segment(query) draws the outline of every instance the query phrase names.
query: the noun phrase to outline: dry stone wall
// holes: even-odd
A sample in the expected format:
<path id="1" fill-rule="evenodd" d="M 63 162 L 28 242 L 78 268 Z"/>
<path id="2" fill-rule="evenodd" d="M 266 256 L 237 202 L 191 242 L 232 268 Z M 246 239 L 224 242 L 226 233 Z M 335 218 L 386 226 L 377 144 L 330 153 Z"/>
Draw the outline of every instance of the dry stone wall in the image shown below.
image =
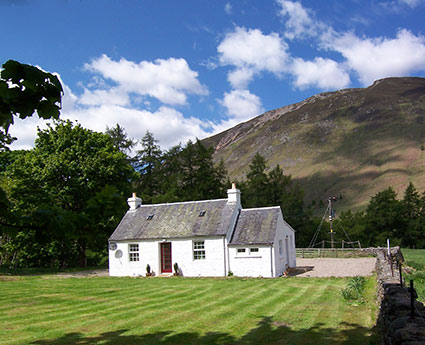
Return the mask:
<path id="1" fill-rule="evenodd" d="M 374 253 L 377 257 L 376 268 L 378 279 L 378 296 L 380 303 L 380 308 L 379 321 L 382 332 L 382 345 L 425 345 L 425 308 L 423 304 L 415 300 L 413 304 L 414 308 L 412 314 L 410 288 L 400 284 L 400 275 L 398 263 L 404 259 L 399 247 L 395 247 L 391 249 L 391 254 L 389 257 L 386 249 L 375 249 Z M 417 296 L 415 290 L 413 295 Z"/>

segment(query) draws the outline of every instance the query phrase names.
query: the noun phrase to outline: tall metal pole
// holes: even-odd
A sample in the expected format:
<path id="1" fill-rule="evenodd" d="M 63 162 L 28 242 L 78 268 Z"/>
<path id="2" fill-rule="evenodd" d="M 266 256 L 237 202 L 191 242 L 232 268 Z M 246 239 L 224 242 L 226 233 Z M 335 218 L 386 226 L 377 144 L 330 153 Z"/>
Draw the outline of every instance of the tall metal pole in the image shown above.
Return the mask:
<path id="1" fill-rule="evenodd" d="M 333 218 L 332 215 L 332 199 L 330 196 L 328 200 L 329 204 L 329 214 L 330 228 L 331 246 L 332 250 L 334 247 L 334 235 L 332 223 Z"/>

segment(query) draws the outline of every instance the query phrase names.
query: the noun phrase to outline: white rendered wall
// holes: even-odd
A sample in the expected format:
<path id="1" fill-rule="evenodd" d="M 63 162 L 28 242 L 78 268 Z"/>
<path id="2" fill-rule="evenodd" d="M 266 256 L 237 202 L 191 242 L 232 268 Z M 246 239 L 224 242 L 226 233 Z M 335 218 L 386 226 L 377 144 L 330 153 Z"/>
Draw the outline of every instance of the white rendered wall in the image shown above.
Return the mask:
<path id="1" fill-rule="evenodd" d="M 291 227 L 284 221 L 282 216 L 279 215 L 277 226 L 277 230 L 275 235 L 274 244 L 274 270 L 275 276 L 280 276 L 285 272 L 288 267 L 295 267 L 296 265 L 295 235 L 295 233 Z M 279 248 L 279 240 L 283 241 L 282 242 L 282 253 L 280 253 Z M 286 243 L 288 244 L 286 247 Z"/>
<path id="2" fill-rule="evenodd" d="M 235 276 L 250 277 L 272 277 L 272 264 L 271 262 L 272 246 L 259 246 L 251 245 L 249 246 L 233 246 L 229 247 L 229 259 L 230 265 L 229 269 Z M 245 248 L 245 253 L 238 253 L 237 248 Z M 258 252 L 250 252 L 250 248 L 259 248 Z"/>
<path id="3" fill-rule="evenodd" d="M 177 262 L 183 276 L 225 276 L 225 259 L 224 255 L 225 251 L 223 237 L 211 238 L 198 238 L 186 239 L 172 239 L 164 241 L 171 242 L 171 252 L 173 265 Z M 117 242 L 117 249 L 113 251 L 109 249 L 109 274 L 112 276 L 145 276 L 147 263 L 151 266 L 151 270 L 157 275 L 161 274 L 160 249 L 161 240 L 143 241 Z M 205 249 L 205 259 L 198 260 L 194 260 L 193 255 L 193 241 L 204 241 Z M 128 251 L 129 243 L 135 243 L 139 244 L 139 261 L 133 262 L 129 262 L 129 255 Z M 116 258 L 115 254 L 117 250 L 121 250 L 123 254 L 121 258 Z"/>

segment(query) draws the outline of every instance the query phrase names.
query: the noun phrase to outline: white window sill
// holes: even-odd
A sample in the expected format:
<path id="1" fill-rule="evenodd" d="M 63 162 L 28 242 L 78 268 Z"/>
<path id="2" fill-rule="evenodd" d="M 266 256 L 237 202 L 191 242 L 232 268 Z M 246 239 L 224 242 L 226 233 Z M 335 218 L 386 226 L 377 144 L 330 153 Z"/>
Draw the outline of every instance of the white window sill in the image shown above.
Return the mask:
<path id="1" fill-rule="evenodd" d="M 262 256 L 260 255 L 246 255 L 244 256 L 237 256 L 233 257 L 236 259 L 240 259 L 244 258 L 242 259 L 251 258 L 262 258 Z"/>

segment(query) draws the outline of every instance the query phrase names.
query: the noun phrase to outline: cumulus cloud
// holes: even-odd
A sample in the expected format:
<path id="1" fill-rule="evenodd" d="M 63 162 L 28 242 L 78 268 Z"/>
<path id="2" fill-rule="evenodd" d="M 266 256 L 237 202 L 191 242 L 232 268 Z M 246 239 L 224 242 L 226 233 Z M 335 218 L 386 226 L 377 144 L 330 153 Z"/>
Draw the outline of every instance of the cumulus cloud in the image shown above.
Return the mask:
<path id="1" fill-rule="evenodd" d="M 230 3 L 226 3 L 224 9 L 226 14 L 229 15 L 232 13 L 232 7 Z"/>
<path id="2" fill-rule="evenodd" d="M 416 36 L 407 30 L 401 29 L 395 38 L 360 38 L 352 33 L 346 33 L 333 40 L 329 44 L 330 48 L 342 54 L 346 61 L 347 66 L 357 73 L 359 79 L 365 86 L 377 79 L 392 76 L 403 76 L 413 72 L 425 70 L 425 37 L 420 35 Z"/>
<path id="3" fill-rule="evenodd" d="M 306 61 L 300 58 L 295 58 L 292 67 L 292 73 L 295 77 L 295 85 L 301 89 L 313 86 L 324 90 L 344 88 L 349 85 L 350 81 L 349 75 L 342 65 L 339 64 L 333 60 L 317 57 L 312 61 Z"/>
<path id="4" fill-rule="evenodd" d="M 424 36 L 416 35 L 405 29 L 400 29 L 395 38 L 379 37 L 359 37 L 353 32 L 337 32 L 330 26 L 316 19 L 312 10 L 303 7 L 300 1 L 276 0 L 280 8 L 279 13 L 285 20 L 285 38 L 292 39 L 316 38 L 317 50 L 326 50 L 339 53 L 341 62 L 317 56 L 313 61 L 306 61 L 301 58 L 294 58 L 289 72 L 295 77 L 295 86 L 302 88 L 312 86 L 324 89 L 346 87 L 350 82 L 349 74 L 353 73 L 363 85 L 368 85 L 376 79 L 393 76 L 402 76 L 415 72 L 425 70 L 425 41 Z M 386 8 L 405 6 L 413 8 L 425 2 L 425 0 L 393 0 L 379 3 Z"/>
<path id="5" fill-rule="evenodd" d="M 106 104 L 127 106 L 130 102 L 130 98 L 128 94 L 121 88 L 113 87 L 109 89 L 99 89 L 91 90 L 84 88 L 84 93 L 80 97 L 78 101 L 80 104 L 93 106 Z"/>
<path id="6" fill-rule="evenodd" d="M 115 105 L 107 104 L 99 106 L 94 106 L 86 108 L 77 108 L 70 111 L 62 111 L 61 119 L 68 120 L 77 121 L 84 127 L 99 132 L 105 132 L 106 126 L 113 127 L 118 123 L 125 128 L 129 136 L 136 139 L 142 138 L 147 130 L 151 131 L 160 142 L 161 147 L 168 148 L 181 142 L 184 143 L 197 137 L 202 138 L 210 135 L 211 126 L 198 118 L 190 117 L 186 117 L 180 112 L 170 107 L 164 106 L 155 111 L 142 110 Z M 37 127 L 46 128 L 49 121 L 42 120 L 37 117 L 34 117 L 23 120 L 17 120 L 10 130 L 11 134 L 19 138 L 12 146 L 13 149 L 29 149 L 33 146 L 37 131 Z"/>
<path id="7" fill-rule="evenodd" d="M 311 10 L 304 8 L 301 3 L 296 1 L 280 0 L 276 0 L 276 2 L 281 8 L 279 13 L 282 17 L 287 19 L 285 23 L 285 32 L 284 36 L 289 39 L 299 38 L 303 37 L 303 38 L 316 35 L 318 30 L 318 27 L 322 26 L 320 22 L 314 21 L 311 17 Z"/>
<path id="8" fill-rule="evenodd" d="M 85 65 L 86 69 L 116 83 L 118 88 L 124 92 L 129 93 L 133 93 L 137 95 L 154 97 L 164 104 L 173 105 L 184 105 L 187 101 L 187 94 L 204 95 L 208 94 L 208 89 L 197 80 L 198 73 L 190 69 L 185 59 L 180 58 L 158 59 L 153 62 L 148 61 L 134 62 L 122 58 L 118 61 L 114 61 L 106 55 L 105 54 Z M 103 96 L 101 92 L 97 97 Z"/>
<path id="9" fill-rule="evenodd" d="M 273 33 L 266 35 L 257 29 L 246 29 L 242 27 L 236 27 L 234 31 L 227 34 L 217 48 L 219 55 L 219 60 L 222 65 L 227 65 L 234 66 L 235 70 L 229 73 L 228 77 L 229 81 L 233 87 L 238 89 L 245 88 L 252 79 L 254 75 L 264 71 L 270 72 L 279 76 L 285 70 L 288 56 L 286 51 L 287 47 L 286 43 L 282 40 L 277 33 Z"/>
<path id="10" fill-rule="evenodd" d="M 247 120 L 257 115 L 258 115 L 265 111 L 263 110 L 260 98 L 256 95 L 251 93 L 247 90 L 232 90 L 231 92 L 225 93 L 223 98 L 220 102 L 227 110 L 228 115 L 237 119 L 238 122 Z"/>

